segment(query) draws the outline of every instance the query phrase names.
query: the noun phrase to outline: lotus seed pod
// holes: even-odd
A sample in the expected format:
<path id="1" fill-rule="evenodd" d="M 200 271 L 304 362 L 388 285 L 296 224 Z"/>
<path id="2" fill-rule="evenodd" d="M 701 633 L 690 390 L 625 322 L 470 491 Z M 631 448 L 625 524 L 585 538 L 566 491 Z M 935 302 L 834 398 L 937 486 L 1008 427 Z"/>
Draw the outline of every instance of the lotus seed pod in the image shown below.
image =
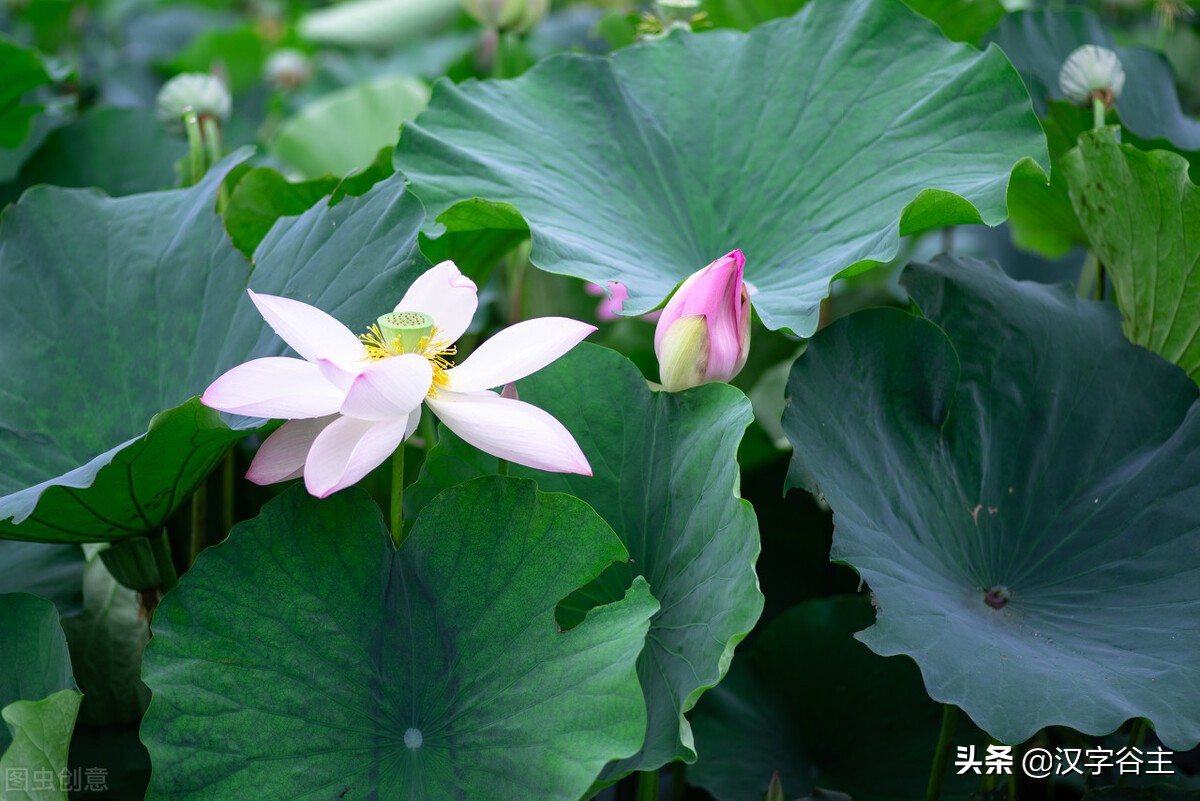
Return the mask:
<path id="1" fill-rule="evenodd" d="M 1109 106 L 1119 97 L 1125 83 L 1125 74 L 1117 54 L 1111 49 L 1089 44 L 1079 47 L 1071 53 L 1062 66 L 1059 77 L 1060 91 L 1074 103 L 1087 104 L 1094 98 L 1100 98 Z"/>
<path id="2" fill-rule="evenodd" d="M 511 29 L 520 22 L 526 9 L 527 0 L 463 0 L 464 7 L 468 14 L 480 24 L 488 28 L 506 31 Z"/>
<path id="3" fill-rule="evenodd" d="M 312 67 L 308 56 L 301 51 L 291 48 L 283 48 L 272 53 L 268 58 L 265 64 L 264 71 L 267 81 L 276 88 L 280 90 L 290 90 L 298 88 L 308 82 L 312 76 Z"/>
<path id="4" fill-rule="evenodd" d="M 183 114 L 190 108 L 200 117 L 211 117 L 222 123 L 228 120 L 231 110 L 231 96 L 221 79 L 206 73 L 182 73 L 169 80 L 159 92 L 156 104 L 156 115 L 160 123 L 173 132 L 184 131 Z"/>

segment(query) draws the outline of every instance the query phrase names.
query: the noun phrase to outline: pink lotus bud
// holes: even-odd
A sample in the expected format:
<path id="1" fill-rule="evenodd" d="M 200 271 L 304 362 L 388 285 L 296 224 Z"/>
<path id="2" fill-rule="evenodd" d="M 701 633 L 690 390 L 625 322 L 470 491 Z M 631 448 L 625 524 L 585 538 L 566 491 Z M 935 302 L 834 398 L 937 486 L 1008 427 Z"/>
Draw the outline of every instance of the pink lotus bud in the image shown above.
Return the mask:
<path id="1" fill-rule="evenodd" d="M 659 360 L 661 384 L 669 391 L 678 391 L 704 383 L 730 380 L 738 374 L 746 362 L 750 341 L 750 296 L 743 279 L 744 257 L 740 250 L 734 250 L 686 279 L 667 303 L 658 322 L 655 335 L 655 349 Z"/>

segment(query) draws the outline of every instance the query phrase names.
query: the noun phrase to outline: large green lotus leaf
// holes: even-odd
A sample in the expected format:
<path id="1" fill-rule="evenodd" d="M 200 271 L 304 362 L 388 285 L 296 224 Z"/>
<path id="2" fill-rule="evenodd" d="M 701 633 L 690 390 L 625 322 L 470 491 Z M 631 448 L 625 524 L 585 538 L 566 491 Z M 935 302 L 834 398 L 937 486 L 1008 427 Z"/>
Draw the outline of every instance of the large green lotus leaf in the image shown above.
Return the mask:
<path id="1" fill-rule="evenodd" d="M 213 209 L 222 168 L 191 189 L 114 199 L 97 192 L 35 186 L 0 219 L 0 275 L 7 291 L 0 297 L 0 369 L 8 378 L 0 395 L 0 494 L 0 532 L 11 538 L 68 541 L 131 536 L 159 524 L 232 441 L 217 413 L 186 401 L 214 378 L 214 363 L 250 271 L 247 262 L 229 245 Z"/>
<path id="2" fill-rule="evenodd" d="M 1187 151 L 1200 150 L 1200 122 L 1185 115 L 1176 92 L 1171 67 L 1160 54 L 1138 47 L 1119 47 L 1095 15 L 1085 9 L 1075 8 L 1062 11 L 1022 11 L 1007 15 L 995 31 L 994 42 L 1000 45 L 1026 80 L 1036 108 L 1044 112 L 1046 100 L 1063 98 L 1058 78 L 1063 63 L 1073 50 L 1085 44 L 1095 44 L 1116 50 L 1126 75 L 1125 87 L 1116 102 L 1116 109 L 1122 123 L 1138 136 L 1149 140 L 1162 138 Z"/>
<path id="3" fill-rule="evenodd" d="M 35 104 L 23 104 L 22 99 L 25 94 L 51 81 L 40 57 L 35 51 L 21 47 L 6 36 L 0 35 L 0 148 L 12 149 L 22 144 L 29 132 L 31 122 L 42 107 Z"/>
<path id="4" fill-rule="evenodd" d="M 54 604 L 47 600 L 23 593 L 0 594 L 0 654 L 4 654 L 4 670 L 0 672 L 0 775 L 6 778 L 4 801 L 66 801 L 66 796 L 57 783 L 58 772 L 66 767 L 70 741 L 81 696 L 75 688 L 68 649 Z M 46 770 L 55 777 L 48 790 L 36 789 L 45 782 L 34 783 Z"/>
<path id="5" fill-rule="evenodd" d="M 141 731 L 155 765 L 150 799 L 289 799 L 368 798 L 577 801 L 607 761 L 634 753 L 644 736 L 645 712 L 634 665 L 657 604 L 643 581 L 637 581 L 623 600 L 595 609 L 569 633 L 558 630 L 553 612 L 558 601 L 628 554 L 603 520 L 582 501 L 562 494 L 539 493 L 532 481 L 490 476 L 447 491 L 428 506 L 400 550 L 394 550 L 375 505 L 357 489 L 318 502 L 297 486 L 267 506 L 260 517 L 236 528 L 226 543 L 207 549 L 157 611 L 143 675 L 155 693 Z"/>
<path id="6" fill-rule="evenodd" d="M 1100 260 L 1110 276 L 1124 320 L 1126 337 L 1179 365 L 1200 382 L 1200 189 L 1188 179 L 1189 164 L 1182 157 L 1167 151 L 1146 152 L 1115 142 L 1112 129 L 1081 135 L 1078 147 L 1065 156 L 1064 166 L 1074 208 Z"/>
<path id="7" fill-rule="evenodd" d="M 945 35 L 952 40 L 976 43 L 1002 19 L 1005 14 L 1005 8 L 1001 0 L 903 0 L 909 7 L 921 14 L 937 22 Z"/>
<path id="8" fill-rule="evenodd" d="M 1200 668 L 1195 586 L 1200 574 L 1200 411 L 1197 387 L 1180 368 L 1124 340 L 1115 307 L 1076 298 L 1070 287 L 1015 282 L 990 263 L 946 257 L 930 265 L 909 267 L 906 285 L 928 320 L 892 308 L 867 311 L 842 319 L 817 336 L 792 370 L 784 427 L 795 448 L 788 483 L 822 493 L 836 513 L 832 558 L 853 565 L 873 590 L 880 609 L 876 624 L 858 636 L 879 655 L 907 654 L 917 661 L 932 698 L 957 705 L 1002 742 L 1021 742 L 1046 725 L 1067 725 L 1086 733 L 1107 734 L 1134 716 L 1149 718 L 1164 744 L 1181 751 L 1200 742 Z"/>
<path id="9" fill-rule="evenodd" d="M 941 707 L 926 696 L 917 667 L 908 659 L 878 657 L 852 636 L 875 619 L 869 600 L 863 597 L 840 596 L 806 601 L 783 614 L 758 634 L 751 649 L 737 657 L 726 680 L 702 699 L 692 716 L 700 759 L 688 772 L 688 781 L 705 789 L 720 801 L 761 801 L 774 772 L 778 770 L 788 797 L 802 796 L 818 786 L 843 791 L 854 798 L 917 801 L 925 800 L 930 761 L 937 747 L 942 717 Z M 944 798 L 965 798 L 980 785 L 978 776 L 956 776 L 949 770 L 944 788 Z M 974 727 L 960 726 L 956 740 L 961 744 L 980 743 L 983 735 Z M 871 770 L 863 770 L 865 755 L 870 755 Z"/>
<path id="10" fill-rule="evenodd" d="M 831 279 L 848 268 L 863 269 L 894 256 L 900 234 L 956 223 L 1000 223 L 1005 217 L 1005 190 L 1014 164 L 1028 156 L 1047 164 L 1045 141 L 1019 77 L 998 49 L 978 50 L 946 41 L 936 27 L 893 0 L 816 0 L 793 17 L 768 23 L 746 34 L 722 29 L 694 35 L 680 30 L 663 40 L 623 49 L 610 58 L 570 56 L 549 59 L 516 80 L 437 84 L 428 110 L 402 130 L 395 160 L 434 220 L 455 203 L 475 197 L 512 203 L 531 227 L 534 265 L 599 283 L 622 281 L 632 293 L 624 311 L 641 314 L 659 304 L 682 279 L 737 246 L 747 255 L 746 277 L 759 289 L 754 303 L 766 325 L 811 335 Z"/>
<path id="11" fill-rule="evenodd" d="M 605 775 L 610 779 L 634 769 L 650 770 L 677 758 L 692 761 L 695 757 L 690 727 L 683 714 L 725 674 L 735 646 L 755 624 L 764 605 L 753 566 L 760 549 L 756 519 L 750 505 L 738 497 L 737 448 L 753 414 L 743 393 L 725 384 L 710 384 L 681 393 L 651 392 L 637 368 L 619 353 L 584 343 L 547 368 L 517 383 L 520 398 L 550 412 L 570 430 L 594 469 L 594 477 L 547 473 L 511 465 L 510 474 L 534 477 L 543 490 L 567 492 L 586 501 L 613 527 L 631 553 L 633 574 L 644 576 L 663 607 L 652 622 L 647 646 L 637 664 L 649 712 L 649 729 L 639 754 L 609 767 Z M 410 516 L 440 489 L 497 469 L 496 458 L 481 454 L 444 430 L 416 485 L 408 491 Z"/>
<path id="12" fill-rule="evenodd" d="M 24 187 L 42 183 L 70 187 L 96 187 L 114 196 L 173 188 L 180 182 L 176 164 L 189 152 L 185 138 L 167 133 L 158 122 L 153 112 L 144 109 L 101 107 L 89 110 L 68 124 L 51 132 L 22 168 L 18 180 Z"/>
<path id="13" fill-rule="evenodd" d="M 997 23 L 1005 12 L 1000 0 L 903 0 L 911 9 L 937 23 L 947 37 L 955 41 L 967 41 L 976 42 Z M 806 4 L 809 0 L 705 0 L 703 6 L 709 22 L 717 27 L 729 27 L 747 31 L 768 20 L 793 14 Z"/>
<path id="14" fill-rule="evenodd" d="M 401 124 L 412 119 L 424 109 L 429 98 L 428 86 L 417 78 L 401 75 L 386 75 L 329 93 L 307 105 L 280 126 L 271 143 L 271 151 L 312 179 L 329 174 L 341 177 L 351 171 L 368 167 L 381 148 L 395 144 Z"/>
<path id="15" fill-rule="evenodd" d="M 0 395 L 0 536 L 57 542 L 118 539 L 156 530 L 247 429 L 234 429 L 195 399 L 216 376 L 248 358 L 283 353 L 284 346 L 263 323 L 245 293 L 251 266 L 229 241 L 214 210 L 219 182 L 244 153 L 233 156 L 193 188 L 113 199 L 96 192 L 36 186 L 0 218 L 0 279 L 7 290 L 0 299 L 0 370 L 8 379 Z M 395 177 L 365 195 L 279 222 L 258 248 L 250 287 L 315 303 L 356 328 L 391 306 L 425 263 L 415 248 L 422 208 Z"/>

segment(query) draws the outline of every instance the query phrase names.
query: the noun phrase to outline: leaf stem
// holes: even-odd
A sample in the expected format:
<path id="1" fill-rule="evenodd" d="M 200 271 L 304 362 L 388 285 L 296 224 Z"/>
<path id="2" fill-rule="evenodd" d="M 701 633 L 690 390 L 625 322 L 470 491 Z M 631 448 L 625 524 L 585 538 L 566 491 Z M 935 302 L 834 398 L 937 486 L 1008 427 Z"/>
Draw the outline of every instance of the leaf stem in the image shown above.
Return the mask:
<path id="1" fill-rule="evenodd" d="M 1095 283 L 1097 276 L 1098 266 L 1098 258 L 1094 251 L 1088 250 L 1082 265 L 1077 285 L 1077 295 L 1082 298 L 1093 297 L 1095 292 Z"/>
<path id="2" fill-rule="evenodd" d="M 404 457 L 405 444 L 401 443 L 397 448 L 392 457 L 392 474 L 390 504 L 390 532 L 394 546 L 398 549 L 404 541 L 403 518 Z"/>
<path id="3" fill-rule="evenodd" d="M 944 704 L 941 727 L 938 742 L 931 769 L 926 795 L 926 801 L 940 801 L 942 787 L 958 722 L 958 708 L 952 704 Z"/>
<path id="4" fill-rule="evenodd" d="M 207 152 L 207 163 L 209 168 L 216 165 L 221 159 L 223 155 L 222 139 L 219 125 L 214 117 L 206 115 L 201 122 L 204 142 Z M 228 202 L 228 194 L 223 181 L 219 189 L 217 208 L 219 212 L 223 212 Z"/>
<path id="5" fill-rule="evenodd" d="M 1134 722 L 1131 728 L 1127 744 L 1128 749 L 1140 748 L 1144 740 L 1147 730 L 1146 719 L 1139 717 Z M 1126 786 L 1129 775 L 1128 773 L 1122 773 L 1119 778 L 1117 786 L 1122 788 Z"/>
<path id="6" fill-rule="evenodd" d="M 529 253 L 523 242 L 508 253 L 507 260 L 507 270 L 509 301 L 507 316 L 509 326 L 522 321 L 523 317 L 525 275 L 528 264 Z"/>
<path id="7" fill-rule="evenodd" d="M 638 776 L 637 793 L 637 801 L 658 801 L 659 795 L 659 776 L 657 768 L 656 770 L 639 772 Z"/>
<path id="8" fill-rule="evenodd" d="M 233 527 L 235 516 L 235 450 L 231 449 L 227 454 L 223 462 L 221 470 L 221 490 L 222 514 L 221 523 L 223 531 L 221 536 L 224 537 Z"/>
<path id="9" fill-rule="evenodd" d="M 195 112 L 189 108 L 182 114 L 189 146 L 189 154 L 190 176 L 185 184 L 190 186 L 198 183 L 205 173 L 205 154 L 199 120 Z"/>
<path id="10" fill-rule="evenodd" d="M 670 801 L 684 801 L 687 787 L 686 778 L 687 764 L 680 760 L 671 763 L 671 784 Z"/>
<path id="11" fill-rule="evenodd" d="M 207 487 L 202 482 L 192 495 L 190 513 L 190 543 L 188 563 L 189 568 L 194 563 L 198 555 L 205 546 L 205 531 L 207 496 Z"/>
<path id="12" fill-rule="evenodd" d="M 421 428 L 425 447 L 426 459 L 432 449 L 437 443 L 438 439 L 436 422 L 431 412 L 426 407 L 422 413 Z"/>

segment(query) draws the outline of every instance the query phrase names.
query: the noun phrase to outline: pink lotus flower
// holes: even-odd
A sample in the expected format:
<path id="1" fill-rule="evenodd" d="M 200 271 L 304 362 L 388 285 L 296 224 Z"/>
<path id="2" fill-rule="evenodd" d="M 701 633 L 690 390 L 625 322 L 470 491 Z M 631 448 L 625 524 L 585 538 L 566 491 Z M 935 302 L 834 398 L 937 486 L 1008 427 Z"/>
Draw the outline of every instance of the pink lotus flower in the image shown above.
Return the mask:
<path id="1" fill-rule="evenodd" d="M 743 280 L 744 256 L 740 250 L 734 250 L 687 278 L 667 303 L 656 326 L 655 349 L 659 360 L 661 382 L 667 391 L 677 391 L 708 382 L 729 381 L 739 373 L 747 359 L 750 341 L 750 294 Z"/>
<path id="2" fill-rule="evenodd" d="M 521 379 L 561 357 L 596 328 L 568 318 L 548 317 L 521 322 L 496 333 L 457 367 L 449 359 L 457 353 L 453 344 L 469 326 L 477 307 L 476 285 L 447 260 L 418 277 L 392 313 L 385 315 L 360 338 L 325 312 L 296 300 L 249 292 L 264 320 L 303 358 L 276 357 L 260 358 L 235 367 L 214 381 L 201 398 L 206 405 L 228 413 L 289 420 L 261 445 L 246 478 L 262 485 L 302 476 L 309 493 L 322 498 L 355 483 L 390 456 L 418 427 L 423 401 L 450 430 L 475 447 L 509 461 L 554 472 L 592 474 L 588 461 L 567 429 L 547 412 L 518 400 L 502 397 L 490 389 Z"/>

